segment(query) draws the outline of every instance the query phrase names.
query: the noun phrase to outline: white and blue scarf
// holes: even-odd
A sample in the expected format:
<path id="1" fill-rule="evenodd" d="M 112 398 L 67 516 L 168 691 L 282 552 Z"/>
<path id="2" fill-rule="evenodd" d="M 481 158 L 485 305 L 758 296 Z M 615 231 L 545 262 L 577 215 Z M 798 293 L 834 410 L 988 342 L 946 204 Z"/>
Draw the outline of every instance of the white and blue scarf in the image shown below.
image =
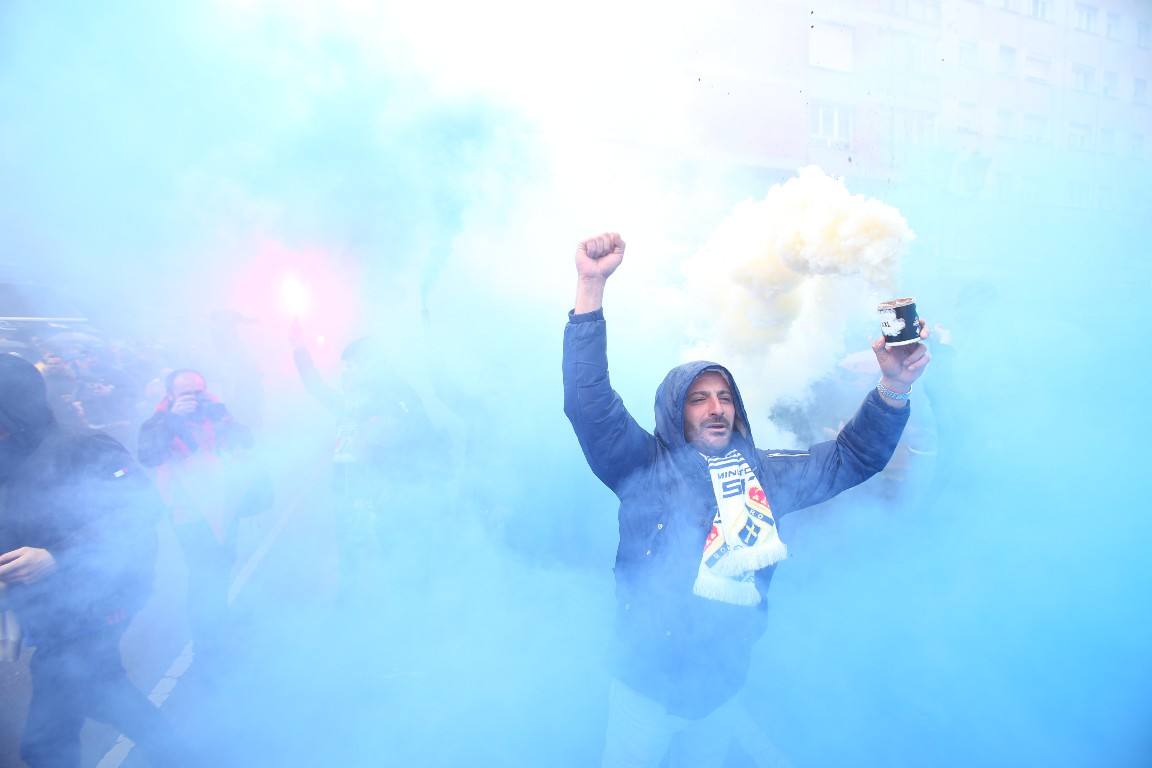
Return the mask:
<path id="1" fill-rule="evenodd" d="M 755 584 L 754 572 L 784 560 L 788 551 L 778 535 L 776 524 L 764 491 L 749 463 L 738 450 L 733 449 L 722 457 L 706 456 L 718 510 L 706 540 L 699 571 L 693 590 L 697 596 L 732 604 L 751 606 L 759 604 L 762 598 Z"/>

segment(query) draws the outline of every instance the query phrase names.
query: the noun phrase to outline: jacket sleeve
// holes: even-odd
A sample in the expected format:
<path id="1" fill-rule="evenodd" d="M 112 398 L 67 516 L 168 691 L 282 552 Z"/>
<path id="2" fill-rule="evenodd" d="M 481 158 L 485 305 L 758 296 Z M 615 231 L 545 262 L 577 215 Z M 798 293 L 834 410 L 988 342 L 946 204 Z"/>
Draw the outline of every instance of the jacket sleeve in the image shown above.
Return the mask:
<path id="1" fill-rule="evenodd" d="M 564 409 L 573 427 L 589 466 L 598 478 L 614 491 L 618 491 L 621 483 L 636 469 L 649 463 L 655 453 L 655 439 L 639 425 L 628 412 L 618 394 L 612 389 L 608 372 L 606 345 L 606 324 L 601 310 L 578 315 L 571 313 L 565 330 L 563 359 Z"/>
<path id="2" fill-rule="evenodd" d="M 138 437 L 137 452 L 140 463 L 147 467 L 155 467 L 164 463 L 168 460 L 174 435 L 169 420 L 169 414 L 164 411 L 158 411 L 141 424 Z"/>
<path id="3" fill-rule="evenodd" d="M 51 550 L 61 575 L 75 594 L 75 601 L 105 608 L 114 606 L 134 610 L 140 607 L 151 588 L 157 549 L 156 525 L 163 508 L 159 495 L 127 451 L 117 442 L 104 434 L 96 433 L 76 441 L 70 452 L 72 475 L 69 481 L 79 517 L 68 535 Z"/>
<path id="4" fill-rule="evenodd" d="M 781 514 L 818 504 L 864 481 L 884 469 L 893 453 L 909 416 L 910 408 L 896 409 L 885 403 L 874 389 L 866 398 L 854 417 L 842 429 L 835 440 L 816 444 L 807 451 L 760 451 L 761 462 L 771 479 Z"/>
<path id="5" fill-rule="evenodd" d="M 230 450 L 246 452 L 253 450 L 255 443 L 250 429 L 236 421 L 221 403 L 217 415 L 214 420 L 217 430 L 219 446 Z"/>

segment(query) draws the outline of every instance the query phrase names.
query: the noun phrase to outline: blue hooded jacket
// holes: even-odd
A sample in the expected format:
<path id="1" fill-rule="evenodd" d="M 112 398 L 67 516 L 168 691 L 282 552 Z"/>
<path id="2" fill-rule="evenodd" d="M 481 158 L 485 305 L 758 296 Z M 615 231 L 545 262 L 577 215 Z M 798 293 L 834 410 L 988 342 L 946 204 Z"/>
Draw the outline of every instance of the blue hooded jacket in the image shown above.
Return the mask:
<path id="1" fill-rule="evenodd" d="M 872 390 L 855 416 L 833 441 L 818 444 L 805 451 L 764 451 L 755 447 L 743 401 L 733 376 L 723 366 L 703 360 L 672 369 L 658 389 L 655 402 L 656 430 L 651 435 L 633 419 L 609 381 L 606 348 L 606 325 L 601 310 L 570 316 L 565 332 L 563 370 L 566 411 L 591 469 L 619 498 L 619 543 L 615 567 L 617 610 L 614 675 L 635 690 L 665 705 L 670 713 L 691 718 L 704 717 L 740 690 L 746 677 L 752 648 L 766 627 L 765 601 L 751 608 L 701 598 L 692 593 L 708 533 L 717 509 L 706 459 L 684 439 L 683 410 L 688 387 L 703 370 L 721 370 L 731 384 L 736 414 L 732 443 L 750 463 L 765 492 L 775 518 L 826 500 L 881 471 L 892 455 L 908 417 L 908 409 L 892 408 Z M 775 566 L 755 572 L 758 591 L 765 596 Z"/>

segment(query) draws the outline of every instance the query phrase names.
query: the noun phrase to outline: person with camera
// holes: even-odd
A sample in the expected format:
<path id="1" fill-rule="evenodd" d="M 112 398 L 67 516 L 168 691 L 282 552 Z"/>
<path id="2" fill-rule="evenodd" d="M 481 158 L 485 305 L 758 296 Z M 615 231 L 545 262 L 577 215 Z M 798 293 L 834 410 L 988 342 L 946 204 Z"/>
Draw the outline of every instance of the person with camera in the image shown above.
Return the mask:
<path id="1" fill-rule="evenodd" d="M 174 528 L 183 552 L 187 573 L 187 595 L 190 629 L 198 658 L 215 657 L 226 652 L 227 600 L 230 578 L 236 555 L 237 520 L 251 500 L 253 477 L 250 459 L 252 440 L 249 430 L 234 421 L 225 405 L 209 393 L 204 376 L 195 370 L 181 369 L 171 372 L 165 380 L 166 393 L 153 414 L 140 428 L 137 454 L 142 465 L 155 468 L 157 485 L 170 511 Z"/>

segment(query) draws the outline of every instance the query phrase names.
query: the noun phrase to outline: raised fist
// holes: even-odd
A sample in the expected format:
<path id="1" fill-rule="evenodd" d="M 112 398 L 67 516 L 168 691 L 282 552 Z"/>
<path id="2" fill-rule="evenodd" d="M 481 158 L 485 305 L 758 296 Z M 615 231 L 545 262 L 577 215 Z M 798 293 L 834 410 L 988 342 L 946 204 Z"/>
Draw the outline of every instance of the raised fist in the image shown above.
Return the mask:
<path id="1" fill-rule="evenodd" d="M 605 233 L 580 242 L 576 250 L 575 261 L 579 276 L 584 279 L 607 279 L 622 262 L 626 245 L 618 233 Z"/>

